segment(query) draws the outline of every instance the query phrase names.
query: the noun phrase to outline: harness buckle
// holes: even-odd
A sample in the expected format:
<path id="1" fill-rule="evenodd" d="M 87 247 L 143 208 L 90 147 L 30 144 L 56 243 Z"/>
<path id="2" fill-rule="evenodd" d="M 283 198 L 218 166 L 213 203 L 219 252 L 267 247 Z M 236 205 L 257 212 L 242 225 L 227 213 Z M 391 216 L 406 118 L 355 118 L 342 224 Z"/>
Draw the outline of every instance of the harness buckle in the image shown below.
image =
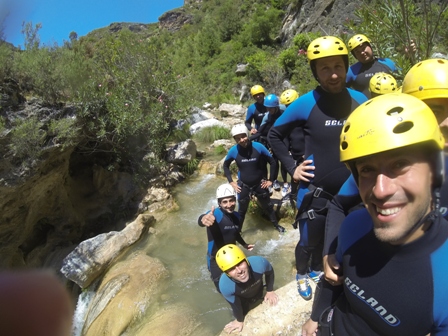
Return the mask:
<path id="1" fill-rule="evenodd" d="M 307 211 L 307 215 L 310 220 L 312 220 L 316 218 L 316 214 L 314 210 L 315 209 L 312 209 Z"/>
<path id="2" fill-rule="evenodd" d="M 317 187 L 319 188 L 316 188 L 313 194 L 313 197 L 318 198 L 319 198 L 321 193 L 323 190 L 321 187 Z"/>

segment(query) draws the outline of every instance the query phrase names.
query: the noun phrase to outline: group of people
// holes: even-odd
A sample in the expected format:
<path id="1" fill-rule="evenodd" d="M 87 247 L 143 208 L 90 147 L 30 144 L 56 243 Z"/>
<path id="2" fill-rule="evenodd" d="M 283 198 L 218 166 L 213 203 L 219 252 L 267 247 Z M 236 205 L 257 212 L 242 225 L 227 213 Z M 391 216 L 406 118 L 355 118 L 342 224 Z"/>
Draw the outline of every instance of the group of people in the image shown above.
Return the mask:
<path id="1" fill-rule="evenodd" d="M 448 286 L 443 284 L 448 272 L 445 260 L 448 256 L 448 224 L 444 218 L 448 211 L 448 189 L 444 183 L 445 147 L 444 134 L 448 136 L 448 63 L 441 59 L 427 59 L 413 66 L 399 87 L 395 78 L 397 68 L 391 60 L 375 57 L 370 39 L 360 33 L 350 39 L 347 47 L 341 39 L 333 36 L 320 37 L 310 43 L 307 52 L 310 68 L 319 85 L 313 90 L 301 96 L 293 90 L 286 91 L 279 97 L 266 94 L 259 84 L 250 90 L 256 102 L 249 107 L 245 124 L 233 126 L 232 134 L 237 144 L 230 149 L 225 159 L 224 170 L 229 183 L 218 187 L 217 198 L 219 208 L 200 216 L 199 225 L 207 227 L 209 246 L 207 254 L 208 265 L 217 289 L 231 305 L 236 320 L 226 326 L 227 331 L 242 331 L 246 308 L 263 297 L 262 274 L 267 284 L 266 300 L 274 305 L 278 301 L 273 291 L 274 270 L 266 258 L 246 257 L 236 243 L 251 251 L 255 245 L 245 243 L 241 236 L 244 218 L 250 198 L 255 195 L 276 229 L 284 230 L 278 223 L 270 201 L 269 188 L 277 178 L 279 161 L 295 185 L 297 214 L 294 226 L 300 229 L 300 239 L 295 250 L 296 278 L 299 296 L 308 301 L 314 296 L 309 281 L 316 281 L 317 287 L 311 317 L 303 327 L 302 335 L 448 335 Z M 261 282 L 250 296 L 244 288 L 251 281 Z M 238 167 L 238 181 L 233 181 L 230 165 L 234 160 Z M 359 61 L 349 67 L 349 51 Z M 270 166 L 269 179 L 267 175 L 267 162 Z"/>

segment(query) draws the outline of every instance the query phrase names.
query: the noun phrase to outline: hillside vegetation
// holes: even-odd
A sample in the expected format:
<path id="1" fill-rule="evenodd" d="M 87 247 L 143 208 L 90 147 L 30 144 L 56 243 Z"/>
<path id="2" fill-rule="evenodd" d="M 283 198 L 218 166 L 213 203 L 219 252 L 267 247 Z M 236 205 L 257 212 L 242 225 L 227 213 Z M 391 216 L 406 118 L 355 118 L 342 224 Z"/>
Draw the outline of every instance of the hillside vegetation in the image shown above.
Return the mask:
<path id="1" fill-rule="evenodd" d="M 78 39 L 75 31 L 63 45 L 41 45 L 39 38 L 40 23 L 27 22 L 23 24 L 24 50 L 15 50 L 5 43 L 0 43 L 0 82 L 16 82 L 26 97 L 38 96 L 47 104 L 71 104 L 76 112 L 70 117 L 56 117 L 49 123 L 42 123 L 38 116 L 17 116 L 11 108 L 1 107 L 0 131 L 12 130 L 7 154 L 25 162 L 40 157 L 40 148 L 50 141 L 76 147 L 80 152 L 107 152 L 113 161 L 126 169 L 144 176 L 155 173 L 162 167 L 165 144 L 170 138 L 173 122 L 186 117 L 191 107 L 207 101 L 214 104 L 237 101 L 240 87 L 261 84 L 270 92 L 281 93 L 283 80 L 287 80 L 303 94 L 317 85 L 309 70 L 305 51 L 310 41 L 329 32 L 315 31 L 297 34 L 288 45 L 279 37 L 287 14 L 300 10 L 303 2 L 296 0 L 203 0 L 180 10 L 191 19 L 175 32 L 159 28 L 157 24 L 145 25 L 145 30 L 135 31 L 120 29 L 113 33 L 106 29 L 98 30 Z M 377 55 L 394 59 L 404 74 L 418 60 L 428 58 L 435 51 L 445 52 L 448 39 L 446 1 L 387 0 L 383 1 L 362 1 L 352 20 L 346 19 L 343 31 L 331 32 L 347 41 L 353 33 L 363 33 L 372 38 Z M 239 77 L 235 72 L 238 63 L 249 64 L 246 74 Z M 415 40 L 418 49 L 416 53 L 405 52 L 411 40 Z"/>

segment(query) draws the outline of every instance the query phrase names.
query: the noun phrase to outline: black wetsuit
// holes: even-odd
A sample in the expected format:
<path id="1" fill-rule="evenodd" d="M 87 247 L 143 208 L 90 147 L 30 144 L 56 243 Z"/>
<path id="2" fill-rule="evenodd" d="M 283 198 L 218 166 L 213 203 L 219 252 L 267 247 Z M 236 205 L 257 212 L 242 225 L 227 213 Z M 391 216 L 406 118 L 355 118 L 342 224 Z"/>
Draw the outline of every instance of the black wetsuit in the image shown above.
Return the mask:
<path id="1" fill-rule="evenodd" d="M 375 236 L 371 217 L 366 209 L 351 212 L 342 224 L 339 236 L 337 258 L 343 269 L 344 285 L 332 286 L 323 280 L 315 297 L 311 319 L 318 322 L 321 315 L 332 304 L 334 309 L 324 321 L 328 321 L 334 335 L 399 336 L 415 335 L 419 336 L 430 335 L 448 335 L 448 288 L 447 284 L 448 270 L 448 223 L 439 213 L 433 212 L 428 216 L 432 223 L 427 231 L 419 238 L 407 244 L 398 246 L 379 241 Z"/>
<path id="2" fill-rule="evenodd" d="M 252 128 L 252 121 L 254 124 L 254 128 L 258 130 L 266 113 L 268 113 L 266 107 L 262 104 L 255 102 L 248 107 L 246 114 L 245 124 L 249 132 Z"/>
<path id="3" fill-rule="evenodd" d="M 219 278 L 222 272 L 216 263 L 215 256 L 218 250 L 222 247 L 228 244 L 234 244 L 239 243 L 243 246 L 247 245 L 240 233 L 240 215 L 236 212 L 229 213 L 217 207 L 214 211 L 215 221 L 212 226 L 207 227 L 207 239 L 208 237 L 207 254 L 206 258 L 208 268 L 211 274 L 211 278 L 219 292 Z M 198 225 L 204 227 L 201 221 L 204 214 L 202 214 L 198 219 Z M 209 210 L 206 214 L 210 213 Z"/>
<path id="4" fill-rule="evenodd" d="M 238 184 L 241 188 L 238 198 L 238 212 L 241 218 L 241 228 L 249 205 L 251 193 L 255 195 L 263 210 L 266 212 L 274 226 L 278 226 L 277 220 L 269 194 L 269 189 L 261 187 L 261 183 L 264 178 L 266 167 L 266 162 L 270 163 L 270 179 L 272 182 L 275 178 L 274 174 L 277 168 L 276 162 L 265 146 L 260 143 L 249 141 L 248 146 L 245 148 L 238 144 L 230 148 L 223 165 L 225 175 L 229 183 L 233 182 L 232 174 L 230 169 L 230 165 L 234 160 L 238 167 Z"/>
<path id="5" fill-rule="evenodd" d="M 284 165 L 292 177 L 296 168 L 296 162 L 291 156 L 288 148 L 283 141 L 297 127 L 302 127 L 305 146 L 305 160 L 312 160 L 315 167 L 314 176 L 310 183 L 301 182 L 297 194 L 298 222 L 300 230 L 300 240 L 296 248 L 296 265 L 298 274 L 305 274 L 311 257 L 311 267 L 315 270 L 319 270 L 321 266 L 325 224 L 325 209 L 328 198 L 337 193 L 341 186 L 350 174 L 348 169 L 339 160 L 339 137 L 343 126 L 347 118 L 352 111 L 367 99 L 361 92 L 345 88 L 341 93 L 332 94 L 325 91 L 319 86 L 314 90 L 300 97 L 293 102 L 276 121 L 269 134 L 269 141 L 273 151 Z M 319 193 L 319 197 L 312 197 L 316 188 L 321 188 L 324 192 Z M 313 216 L 308 216 L 313 209 Z"/>
<path id="6" fill-rule="evenodd" d="M 233 314 L 236 320 L 240 322 L 244 322 L 244 317 L 252 305 L 263 298 L 263 275 L 265 278 L 266 286 L 266 290 L 270 292 L 273 291 L 274 281 L 274 270 L 268 260 L 259 256 L 248 256 L 250 276 L 248 281 L 244 283 L 240 283 L 232 279 L 225 274 L 222 274 L 219 283 L 219 287 L 222 294 L 229 303 L 232 309 Z"/>

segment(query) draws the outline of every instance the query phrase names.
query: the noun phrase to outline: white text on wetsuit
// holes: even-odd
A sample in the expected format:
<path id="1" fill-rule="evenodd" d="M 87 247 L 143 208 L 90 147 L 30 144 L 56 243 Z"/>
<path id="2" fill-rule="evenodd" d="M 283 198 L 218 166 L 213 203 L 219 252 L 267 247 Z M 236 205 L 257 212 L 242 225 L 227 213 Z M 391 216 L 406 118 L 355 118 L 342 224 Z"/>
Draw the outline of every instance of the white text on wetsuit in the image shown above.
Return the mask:
<path id="1" fill-rule="evenodd" d="M 400 324 L 400 320 L 398 318 L 387 312 L 386 308 L 379 304 L 379 303 L 375 298 L 371 297 L 366 299 L 365 291 L 351 281 L 347 276 L 344 281 L 347 288 L 357 297 L 363 301 L 368 305 L 387 323 L 392 326 L 396 326 Z"/>
<path id="2" fill-rule="evenodd" d="M 342 126 L 344 125 L 346 121 L 344 119 L 343 121 L 339 120 L 326 120 L 325 122 L 325 126 Z"/>

